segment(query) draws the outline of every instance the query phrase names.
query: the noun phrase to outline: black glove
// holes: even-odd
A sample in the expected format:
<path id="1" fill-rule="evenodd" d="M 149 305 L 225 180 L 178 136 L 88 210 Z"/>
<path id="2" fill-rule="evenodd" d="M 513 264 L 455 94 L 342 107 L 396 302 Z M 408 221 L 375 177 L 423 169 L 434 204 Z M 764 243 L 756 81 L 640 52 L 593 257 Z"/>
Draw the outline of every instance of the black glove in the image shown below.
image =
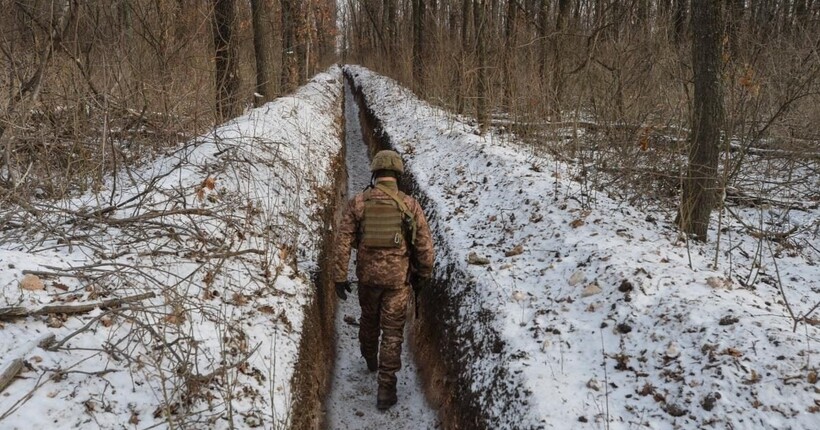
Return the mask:
<path id="1" fill-rule="evenodd" d="M 346 300 L 347 296 L 346 292 L 352 292 L 349 280 L 344 282 L 335 282 L 335 288 L 337 296 L 342 300 Z"/>
<path id="2" fill-rule="evenodd" d="M 428 277 L 423 277 L 413 274 L 410 280 L 414 292 L 417 296 L 421 290 L 428 289 L 432 280 Z"/>

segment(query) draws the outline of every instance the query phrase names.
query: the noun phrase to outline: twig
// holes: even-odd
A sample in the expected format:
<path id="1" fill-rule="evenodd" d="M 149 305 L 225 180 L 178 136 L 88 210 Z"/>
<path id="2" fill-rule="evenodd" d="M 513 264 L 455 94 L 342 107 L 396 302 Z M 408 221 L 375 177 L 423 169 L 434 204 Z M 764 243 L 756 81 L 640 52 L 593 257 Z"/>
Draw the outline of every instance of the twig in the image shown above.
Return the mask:
<path id="1" fill-rule="evenodd" d="M 7 319 L 31 316 L 54 314 L 71 314 L 88 312 L 97 308 L 105 308 L 114 307 L 122 304 L 145 300 L 157 296 L 153 291 L 145 293 L 119 298 L 108 299 L 92 302 L 64 305 L 48 305 L 35 309 L 29 309 L 21 307 L 0 308 L 0 319 Z"/>
<path id="2" fill-rule="evenodd" d="M 602 352 L 603 363 L 604 367 L 604 371 L 605 409 L 606 413 L 605 422 L 605 429 L 609 430 L 609 421 L 610 414 L 609 410 L 608 389 L 609 384 L 608 380 L 608 376 L 605 350 L 604 343 L 603 331 L 599 330 L 601 340 Z"/>

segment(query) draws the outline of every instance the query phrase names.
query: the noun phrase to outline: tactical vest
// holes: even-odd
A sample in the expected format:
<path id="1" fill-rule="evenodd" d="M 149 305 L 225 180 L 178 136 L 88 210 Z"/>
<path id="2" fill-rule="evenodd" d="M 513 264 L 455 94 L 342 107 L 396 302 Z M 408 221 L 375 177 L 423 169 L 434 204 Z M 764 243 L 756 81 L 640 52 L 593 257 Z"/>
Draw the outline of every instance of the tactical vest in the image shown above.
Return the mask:
<path id="1" fill-rule="evenodd" d="M 401 195 L 394 192 L 388 188 L 377 184 L 376 188 L 388 195 L 391 199 L 380 199 L 372 198 L 372 189 L 364 192 L 365 205 L 362 226 L 362 245 L 371 248 L 401 248 L 405 242 L 405 235 L 409 230 L 411 246 L 415 241 L 415 221 L 404 203 Z"/>

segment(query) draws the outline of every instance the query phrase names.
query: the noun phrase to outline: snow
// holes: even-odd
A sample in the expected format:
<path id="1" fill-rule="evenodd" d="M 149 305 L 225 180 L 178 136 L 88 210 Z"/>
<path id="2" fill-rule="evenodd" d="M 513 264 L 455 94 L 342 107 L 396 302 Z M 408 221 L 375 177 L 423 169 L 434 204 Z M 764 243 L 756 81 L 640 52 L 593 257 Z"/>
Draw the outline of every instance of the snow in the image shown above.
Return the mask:
<path id="1" fill-rule="evenodd" d="M 316 298 L 311 276 L 316 271 L 324 226 L 322 215 L 327 197 L 335 187 L 333 161 L 341 152 L 339 111 L 342 98 L 341 70 L 335 66 L 292 94 L 253 110 L 173 150 L 156 161 L 109 178 L 102 188 L 66 201 L 38 201 L 2 208 L 3 229 L 0 233 L 0 307 L 76 303 L 153 292 L 156 297 L 116 308 L 71 315 L 33 316 L 0 322 L 0 366 L 20 357 L 28 363 L 22 374 L 0 396 L 0 427 L 11 429 L 50 428 L 282 428 L 288 426 L 294 398 L 292 379 L 299 352 L 305 311 Z M 17 286 L 25 270 L 56 273 L 44 277 L 46 291 L 23 291 Z M 59 347 L 46 351 L 31 342 L 48 333 L 54 333 Z"/>
<path id="2" fill-rule="evenodd" d="M 700 244 L 681 239 L 675 227 L 656 212 L 641 210 L 596 190 L 594 205 L 583 197 L 587 190 L 571 179 L 571 166 L 517 145 L 514 136 L 489 133 L 483 137 L 465 120 L 427 104 L 391 80 L 358 66 L 346 67 L 415 180 L 436 237 L 438 285 L 445 285 L 448 302 L 443 307 L 456 309 L 446 324 L 462 369 L 459 378 L 488 428 L 715 428 L 820 429 L 820 390 L 816 382 L 819 333 L 817 324 L 793 323 L 777 284 L 779 278 L 795 315 L 802 316 L 813 309 L 816 322 L 820 282 L 815 228 L 804 228 L 794 242 L 808 244 L 798 248 L 758 241 L 740 223 L 724 220 L 717 269 L 711 269 L 716 252 L 714 243 Z M 801 226 L 815 226 L 819 215 L 817 207 L 792 215 Z M 470 252 L 490 259 L 487 265 L 468 264 Z M 520 244 L 523 253 L 504 256 Z"/>
<path id="3" fill-rule="evenodd" d="M 397 373 L 398 381 L 397 385 L 398 403 L 387 411 L 380 411 L 375 408 L 377 388 L 376 372 L 369 372 L 359 350 L 358 331 L 358 317 L 361 313 L 357 298 L 357 286 L 348 296 L 347 300 L 339 302 L 336 315 L 337 341 L 336 361 L 331 390 L 326 403 L 327 427 L 332 429 L 369 430 L 391 429 L 400 430 L 409 430 L 438 428 L 435 412 L 427 405 L 415 365 L 410 353 L 410 345 L 406 337 L 402 352 L 402 369 Z M 346 85 L 345 108 L 346 138 L 346 150 L 349 197 L 365 188 L 370 183 L 369 158 L 359 122 L 359 111 L 349 87 Z M 355 250 L 349 273 L 354 274 Z M 409 317 L 405 332 L 409 332 L 408 328 L 412 321 Z"/>

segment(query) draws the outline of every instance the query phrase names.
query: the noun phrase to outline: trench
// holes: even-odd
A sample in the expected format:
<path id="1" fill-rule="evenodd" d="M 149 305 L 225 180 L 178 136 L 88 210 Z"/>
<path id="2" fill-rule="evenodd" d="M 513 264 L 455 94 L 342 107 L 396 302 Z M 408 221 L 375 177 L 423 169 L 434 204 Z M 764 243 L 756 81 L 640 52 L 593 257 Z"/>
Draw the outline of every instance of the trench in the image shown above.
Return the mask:
<path id="1" fill-rule="evenodd" d="M 412 313 L 408 311 L 408 321 L 405 327 L 405 340 L 402 353 L 402 369 L 397 373 L 398 381 L 397 389 L 398 403 L 386 411 L 376 410 L 377 381 L 375 372 L 369 372 L 359 351 L 358 334 L 358 321 L 360 314 L 356 283 L 346 301 L 338 300 L 335 316 L 336 338 L 335 365 L 328 396 L 325 403 L 325 427 L 329 429 L 427 429 L 440 428 L 436 412 L 427 402 L 419 373 L 419 368 L 412 356 L 411 349 L 408 344 L 412 343 L 411 328 L 413 324 Z M 372 144 L 372 132 L 363 126 L 362 114 L 348 82 L 345 86 L 345 144 L 347 180 L 346 186 L 348 198 L 364 189 L 370 182 L 369 155 L 379 147 Z M 354 276 L 355 249 L 351 261 L 350 274 Z"/>
<path id="2" fill-rule="evenodd" d="M 411 171 L 406 171 L 398 185 L 402 191 L 415 197 L 424 209 L 433 234 L 437 262 L 431 287 L 420 295 L 418 318 L 409 319 L 409 344 L 421 378 L 421 384 L 428 402 L 437 413 L 439 427 L 446 429 L 487 429 L 498 428 L 498 415 L 516 415 L 516 403 L 504 398 L 493 398 L 492 394 L 473 391 L 471 374 L 474 357 L 492 355 L 503 350 L 503 342 L 499 333 L 483 310 L 475 321 L 460 321 L 459 309 L 470 304 L 471 296 L 464 294 L 455 297 L 450 293 L 452 285 L 472 283 L 471 277 L 455 266 L 445 243 L 445 226 L 439 222 L 431 200 L 419 186 Z M 363 93 L 355 87 L 353 77 L 345 70 L 345 79 L 358 108 L 362 134 L 367 145 L 372 152 L 383 149 L 394 149 L 390 136 L 385 132 L 377 115 L 367 107 L 367 102 Z M 504 384 L 505 366 L 499 364 L 493 371 L 497 383 Z M 351 93 L 345 96 L 350 99 Z"/>

